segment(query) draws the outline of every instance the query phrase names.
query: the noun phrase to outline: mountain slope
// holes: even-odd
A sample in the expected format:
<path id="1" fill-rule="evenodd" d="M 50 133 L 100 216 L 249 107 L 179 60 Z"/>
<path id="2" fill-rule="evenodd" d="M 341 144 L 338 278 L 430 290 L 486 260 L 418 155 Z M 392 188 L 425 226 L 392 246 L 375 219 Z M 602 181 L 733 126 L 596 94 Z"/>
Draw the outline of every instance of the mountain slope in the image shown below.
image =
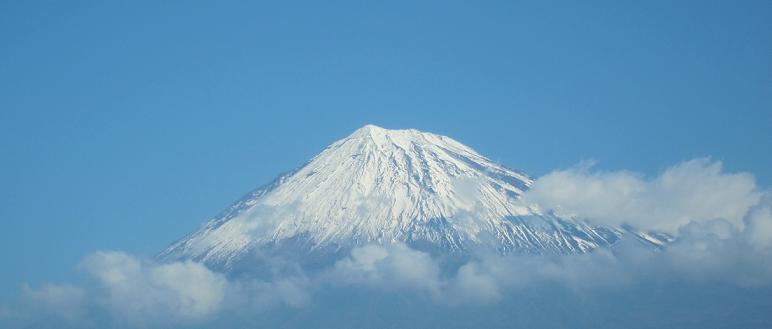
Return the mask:
<path id="1" fill-rule="evenodd" d="M 585 222 L 543 213 L 535 206 L 524 205 L 519 199 L 532 183 L 532 179 L 524 174 L 501 166 L 451 138 L 415 130 L 388 130 L 368 124 L 347 137 L 332 144 L 303 166 L 254 191 L 192 234 L 176 242 L 160 255 L 165 259 L 195 259 L 214 266 L 230 268 L 253 252 L 268 249 L 287 249 L 296 254 L 330 253 L 369 243 L 405 243 L 416 248 L 438 252 L 462 253 L 477 248 L 489 248 L 505 253 L 583 253 L 598 247 L 612 244 L 625 234 L 625 230 L 593 226 Z"/>

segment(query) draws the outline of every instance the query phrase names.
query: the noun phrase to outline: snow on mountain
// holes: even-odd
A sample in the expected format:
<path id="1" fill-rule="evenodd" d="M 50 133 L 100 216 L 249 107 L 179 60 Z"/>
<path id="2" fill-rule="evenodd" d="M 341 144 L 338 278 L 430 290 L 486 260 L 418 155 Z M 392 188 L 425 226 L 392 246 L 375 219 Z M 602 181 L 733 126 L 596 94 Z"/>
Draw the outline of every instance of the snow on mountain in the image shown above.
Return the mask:
<path id="1" fill-rule="evenodd" d="M 303 166 L 252 192 L 206 224 L 197 231 L 173 244 L 159 256 L 163 259 L 193 259 L 215 266 L 229 268 L 254 252 L 266 249 L 290 249 L 307 255 L 340 251 L 357 245 L 403 243 L 416 248 L 438 252 L 462 253 L 479 248 L 490 248 L 502 253 L 583 253 L 599 247 L 611 245 L 629 231 L 622 229 L 595 226 L 583 221 L 544 213 L 534 205 L 524 205 L 519 198 L 533 182 L 528 176 L 495 163 L 466 146 L 448 137 L 414 130 L 390 130 L 367 124 L 347 137 L 332 144 Z M 663 242 L 650 235 L 632 234 L 640 240 L 657 245 Z"/>

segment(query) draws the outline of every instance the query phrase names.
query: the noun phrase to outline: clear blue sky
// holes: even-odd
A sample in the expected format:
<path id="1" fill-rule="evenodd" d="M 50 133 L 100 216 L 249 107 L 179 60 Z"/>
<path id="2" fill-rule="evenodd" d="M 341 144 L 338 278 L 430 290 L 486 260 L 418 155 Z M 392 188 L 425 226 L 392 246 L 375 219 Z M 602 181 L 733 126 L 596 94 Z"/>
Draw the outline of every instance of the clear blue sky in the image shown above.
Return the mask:
<path id="1" fill-rule="evenodd" d="M 62 281 L 74 276 L 76 264 L 84 255 L 98 249 L 115 249 L 150 256 L 197 226 L 248 191 L 307 160 L 331 142 L 370 122 L 388 128 L 415 128 L 452 136 L 498 161 L 536 176 L 592 157 L 602 169 L 626 169 L 653 174 L 677 162 L 704 155 L 724 161 L 728 170 L 753 172 L 764 187 L 772 182 L 772 1 L 599 1 L 589 5 L 578 1 L 430 2 L 426 1 L 269 3 L 165 1 L 107 3 L 103 1 L 3 1 L 0 5 L 0 252 L 4 267 L 0 274 L 0 296 L 9 296 L 21 282 Z"/>

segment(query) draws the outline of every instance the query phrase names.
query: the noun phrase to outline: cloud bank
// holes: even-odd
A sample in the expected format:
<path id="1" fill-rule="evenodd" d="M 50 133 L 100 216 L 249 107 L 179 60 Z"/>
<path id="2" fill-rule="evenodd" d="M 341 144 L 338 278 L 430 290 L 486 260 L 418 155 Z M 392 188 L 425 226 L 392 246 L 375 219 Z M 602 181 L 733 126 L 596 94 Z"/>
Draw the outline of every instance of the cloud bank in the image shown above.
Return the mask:
<path id="1" fill-rule="evenodd" d="M 137 258 L 122 252 L 98 252 L 89 256 L 82 262 L 81 267 L 96 280 L 104 294 L 101 298 L 112 313 L 122 322 L 156 322 L 167 320 L 183 322 L 201 320 L 217 312 L 225 296 L 227 281 L 223 275 L 211 271 L 201 264 L 188 261 L 163 264 L 143 263 Z"/>
<path id="2" fill-rule="evenodd" d="M 581 165 L 571 169 L 555 171 L 537 179 L 524 197 L 525 202 L 536 204 L 540 207 L 555 210 L 560 213 L 588 219 L 598 223 L 616 226 L 627 224 L 645 229 L 673 233 L 690 222 L 717 219 L 726 220 L 736 226 L 742 226 L 744 217 L 750 208 L 759 203 L 763 193 L 759 190 L 752 175 L 747 173 L 725 173 L 721 163 L 702 158 L 681 163 L 669 168 L 656 177 L 648 179 L 641 175 L 629 171 L 606 172 L 593 172 L 591 166 Z"/>

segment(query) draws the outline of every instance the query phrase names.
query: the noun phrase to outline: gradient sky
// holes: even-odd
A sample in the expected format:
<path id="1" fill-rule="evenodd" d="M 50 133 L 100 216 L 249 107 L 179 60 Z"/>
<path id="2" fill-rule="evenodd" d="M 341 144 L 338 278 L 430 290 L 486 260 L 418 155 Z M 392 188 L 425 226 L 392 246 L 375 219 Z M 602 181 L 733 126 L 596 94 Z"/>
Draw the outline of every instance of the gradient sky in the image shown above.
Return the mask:
<path id="1" fill-rule="evenodd" d="M 0 255 L 4 262 L 0 277 L 0 299 L 12 295 L 22 282 L 65 281 L 77 274 L 76 264 L 87 253 L 101 249 L 124 250 L 150 257 L 250 190 L 299 165 L 331 143 L 368 122 L 388 128 L 413 128 L 448 135 L 507 165 L 536 176 L 594 158 L 602 170 L 628 169 L 651 176 L 678 162 L 705 155 L 723 161 L 727 170 L 753 172 L 763 187 L 772 181 L 772 1 L 599 1 L 589 5 L 577 2 L 513 1 L 479 3 L 446 1 L 273 3 L 166 1 L 107 3 L 103 1 L 5 1 L 0 6 Z"/>

